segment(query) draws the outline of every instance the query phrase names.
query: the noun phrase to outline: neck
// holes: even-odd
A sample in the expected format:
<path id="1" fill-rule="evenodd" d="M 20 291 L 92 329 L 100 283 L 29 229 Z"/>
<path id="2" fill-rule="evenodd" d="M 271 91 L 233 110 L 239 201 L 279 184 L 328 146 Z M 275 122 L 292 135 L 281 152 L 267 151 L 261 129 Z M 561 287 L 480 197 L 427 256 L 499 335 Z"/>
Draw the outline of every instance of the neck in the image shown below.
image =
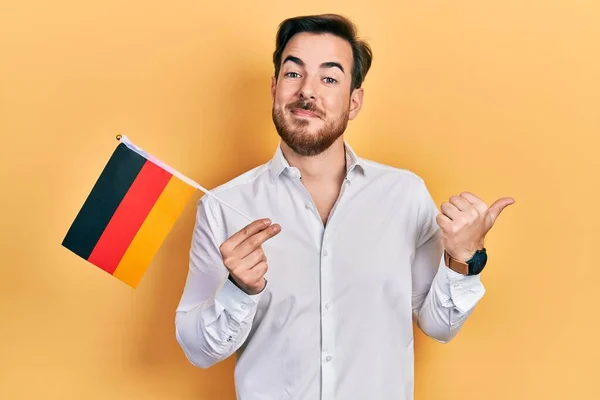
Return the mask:
<path id="1" fill-rule="evenodd" d="M 304 182 L 329 182 L 334 181 L 342 183 L 346 175 L 346 157 L 343 136 L 340 136 L 329 148 L 320 154 L 313 156 L 303 156 L 296 153 L 283 141 L 281 143 L 281 149 L 284 156 L 290 165 L 299 169 Z"/>

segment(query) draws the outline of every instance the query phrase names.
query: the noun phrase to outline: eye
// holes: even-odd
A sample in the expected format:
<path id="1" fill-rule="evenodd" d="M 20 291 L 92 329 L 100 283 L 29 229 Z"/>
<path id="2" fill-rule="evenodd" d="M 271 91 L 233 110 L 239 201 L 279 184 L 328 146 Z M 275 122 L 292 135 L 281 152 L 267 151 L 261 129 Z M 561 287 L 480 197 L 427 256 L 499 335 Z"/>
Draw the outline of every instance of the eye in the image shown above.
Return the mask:
<path id="1" fill-rule="evenodd" d="M 324 78 L 325 82 L 329 84 L 333 84 L 337 83 L 337 80 L 333 78 L 329 77 L 325 77 L 327 78 Z"/>
<path id="2" fill-rule="evenodd" d="M 286 72 L 284 76 L 292 78 L 297 78 L 301 76 L 298 73 L 294 72 L 288 72 L 287 74 Z"/>

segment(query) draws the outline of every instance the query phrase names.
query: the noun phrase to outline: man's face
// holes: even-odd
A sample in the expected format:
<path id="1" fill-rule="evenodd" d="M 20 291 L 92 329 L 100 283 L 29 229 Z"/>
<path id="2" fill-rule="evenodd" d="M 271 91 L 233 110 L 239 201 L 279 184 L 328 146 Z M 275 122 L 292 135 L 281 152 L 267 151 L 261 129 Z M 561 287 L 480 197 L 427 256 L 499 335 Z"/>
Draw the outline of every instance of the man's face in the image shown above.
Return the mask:
<path id="1" fill-rule="evenodd" d="M 345 131 L 348 121 L 356 116 L 362 103 L 362 89 L 351 90 L 353 58 L 352 49 L 347 41 L 330 34 L 299 33 L 293 36 L 284 50 L 279 75 L 273 79 L 272 87 L 273 109 L 273 120 L 278 133 L 284 142 L 298 154 L 306 156 L 316 155 L 330 147 Z"/>

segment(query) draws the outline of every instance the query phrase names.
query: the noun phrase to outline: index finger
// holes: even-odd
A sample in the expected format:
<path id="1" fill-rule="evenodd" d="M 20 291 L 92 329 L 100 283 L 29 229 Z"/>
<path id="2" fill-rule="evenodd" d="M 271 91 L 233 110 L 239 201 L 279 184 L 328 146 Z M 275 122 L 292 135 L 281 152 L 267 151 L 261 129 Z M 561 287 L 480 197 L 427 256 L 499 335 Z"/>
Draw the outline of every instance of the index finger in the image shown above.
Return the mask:
<path id="1" fill-rule="evenodd" d="M 254 221 L 237 232 L 227 239 L 223 245 L 228 250 L 232 250 L 236 248 L 239 244 L 243 242 L 248 238 L 265 229 L 272 224 L 269 218 L 261 219 Z"/>
<path id="2" fill-rule="evenodd" d="M 266 241 L 280 232 L 280 227 L 278 224 L 274 224 L 267 229 L 262 230 L 251 236 L 235 248 L 234 251 L 240 258 L 243 258 L 262 245 Z"/>
<path id="3" fill-rule="evenodd" d="M 472 193 L 468 192 L 462 192 L 460 196 L 461 197 L 465 199 L 474 206 L 477 210 L 481 212 L 485 212 L 488 208 L 485 202 L 477 196 Z"/>

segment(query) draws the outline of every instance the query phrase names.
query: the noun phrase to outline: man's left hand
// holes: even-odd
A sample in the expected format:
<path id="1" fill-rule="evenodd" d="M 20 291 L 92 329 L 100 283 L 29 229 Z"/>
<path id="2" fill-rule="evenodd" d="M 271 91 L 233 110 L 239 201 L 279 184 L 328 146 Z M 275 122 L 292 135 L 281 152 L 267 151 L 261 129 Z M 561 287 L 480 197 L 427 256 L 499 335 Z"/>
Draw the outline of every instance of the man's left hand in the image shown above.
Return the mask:
<path id="1" fill-rule="evenodd" d="M 491 229 L 501 212 L 516 201 L 509 197 L 500 198 L 489 207 L 479 198 L 470 192 L 463 192 L 459 196 L 455 195 L 441 205 L 441 212 L 437 215 L 436 220 L 442 231 L 442 243 L 449 255 L 458 260 L 465 262 L 471 258 L 476 251 L 484 248 L 484 239 L 487 233 Z"/>

